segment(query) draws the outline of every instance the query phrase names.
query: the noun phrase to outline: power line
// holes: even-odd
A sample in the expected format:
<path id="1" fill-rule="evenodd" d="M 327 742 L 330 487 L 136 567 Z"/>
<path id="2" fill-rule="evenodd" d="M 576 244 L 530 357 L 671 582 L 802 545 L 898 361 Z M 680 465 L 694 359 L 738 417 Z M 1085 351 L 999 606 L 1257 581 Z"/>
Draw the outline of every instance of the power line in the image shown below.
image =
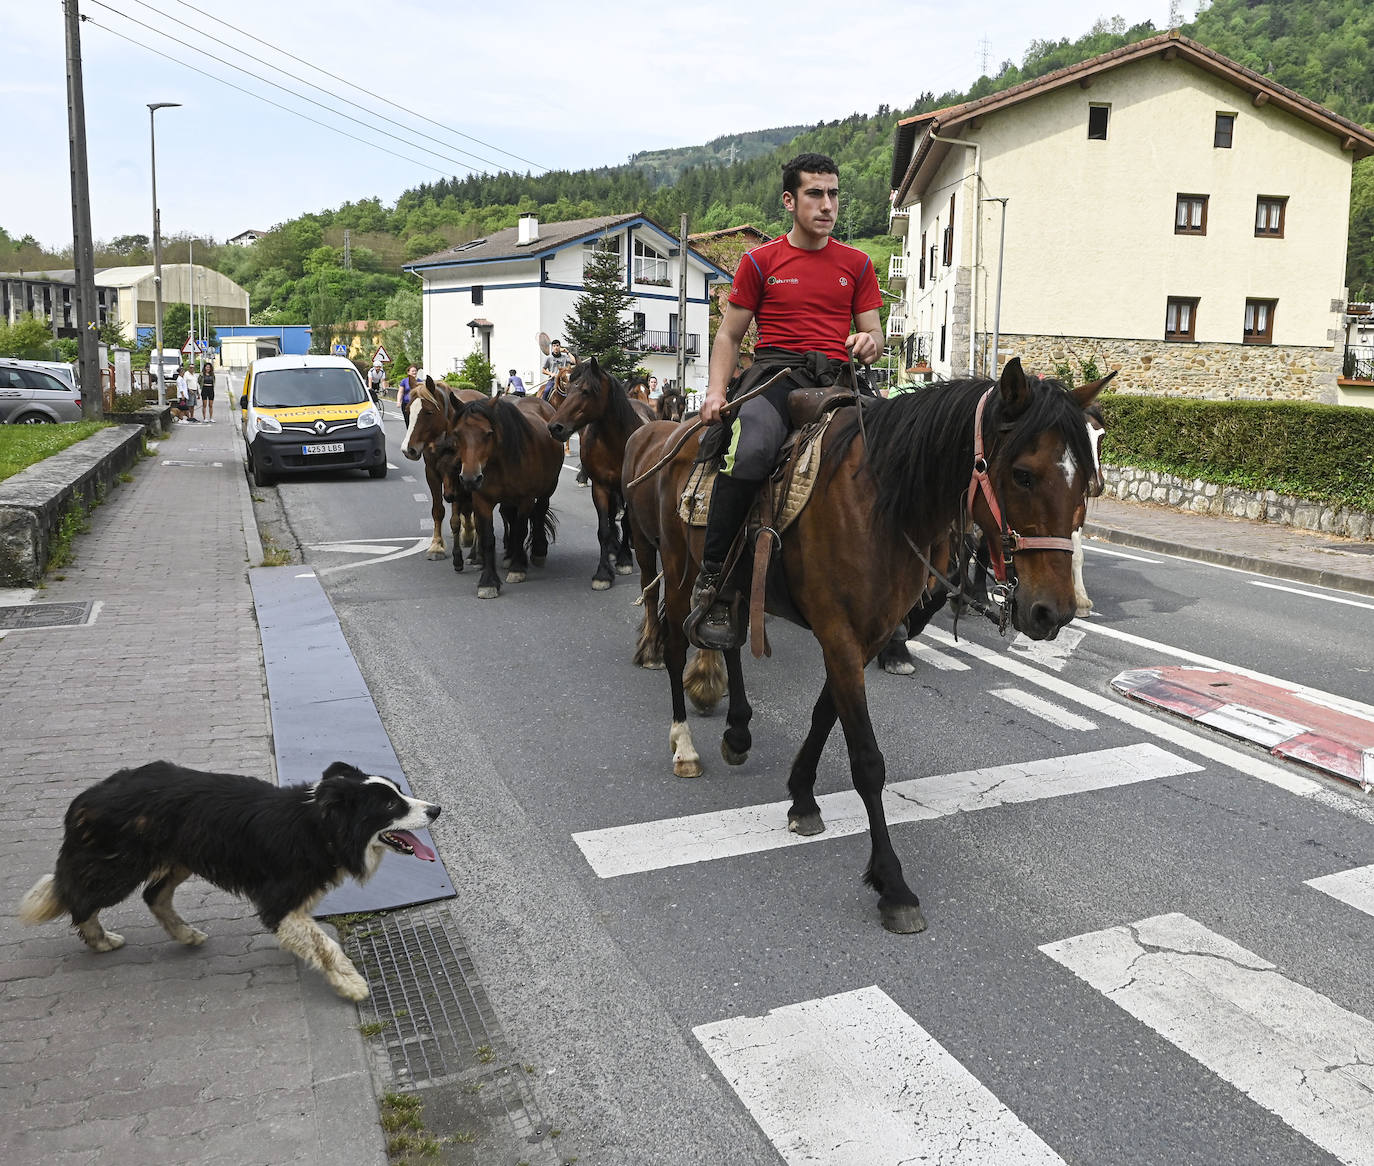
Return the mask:
<path id="1" fill-rule="evenodd" d="M 410 147 L 419 148 L 430 154 L 471 172 L 476 172 L 474 167 L 453 157 L 439 153 L 433 150 L 428 150 L 419 144 L 400 137 L 388 131 L 359 120 L 359 119 L 342 114 L 323 103 L 280 84 L 270 79 L 227 61 L 221 61 L 225 66 L 279 90 L 293 97 L 323 110 L 346 121 L 350 121 L 370 131 L 381 134 Z M 92 3 L 113 13 L 118 16 L 135 24 L 142 28 L 161 36 L 176 43 L 176 38 L 166 32 L 115 9 L 101 0 L 88 0 Z M 490 161 L 490 160 L 478 158 L 477 161 L 488 162 L 499 169 L 499 164 Z M 258 62 L 269 68 L 273 67 L 267 62 Z M 209 35 L 201 34 L 197 30 L 191 29 L 199 35 Z M 160 15 L 167 15 L 152 9 Z M 477 156 L 468 154 L 471 158 Z M 458 151 L 462 153 L 468 153 L 465 151 Z M 151 7 L 149 4 L 144 7 Z M 233 50 L 241 52 L 243 50 Z"/>
<path id="2" fill-rule="evenodd" d="M 381 102 L 454 135 L 461 137 L 541 170 L 546 170 L 550 168 L 429 118 L 378 94 L 374 94 L 346 78 L 332 73 L 236 26 L 183 0 L 175 0 L 181 5 L 221 24 L 225 27 L 321 74 L 340 82 Z"/>
<path id="3" fill-rule="evenodd" d="M 158 57 L 172 62 L 269 105 L 364 145 L 447 177 L 446 172 L 428 163 L 401 154 L 302 113 L 198 68 L 168 54 L 162 53 L 139 41 L 101 24 L 89 15 L 82 14 L 82 21 L 138 47 Z"/>

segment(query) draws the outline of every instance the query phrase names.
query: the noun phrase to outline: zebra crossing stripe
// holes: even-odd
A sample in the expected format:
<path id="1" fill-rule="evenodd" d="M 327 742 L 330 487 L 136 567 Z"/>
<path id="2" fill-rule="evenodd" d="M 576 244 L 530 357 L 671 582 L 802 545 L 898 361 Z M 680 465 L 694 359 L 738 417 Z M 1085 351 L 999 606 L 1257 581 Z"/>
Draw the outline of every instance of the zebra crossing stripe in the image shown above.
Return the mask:
<path id="1" fill-rule="evenodd" d="M 1369 915 L 1374 916 L 1374 864 L 1308 880 L 1306 884 Z"/>
<path id="2" fill-rule="evenodd" d="M 1347 1166 L 1374 1166 L 1374 1022 L 1341 1008 L 1322 995 L 1282 976 L 1269 962 L 1184 915 L 1171 913 L 1041 946 L 1040 950 Z"/>
<path id="3" fill-rule="evenodd" d="M 1052 1166 L 1063 1161 L 912 1018 L 877 987 L 866 988 L 778 1008 L 761 1017 L 739 1017 L 696 1027 L 693 1032 L 786 1163 L 813 1166 L 871 1166 L 875 1163 L 919 1162 L 951 1166 Z"/>
<path id="4" fill-rule="evenodd" d="M 1097 728 L 1096 723 L 1060 707 L 1035 695 L 1013 688 L 991 689 L 991 694 L 1018 708 L 1031 713 L 1059 727 L 1076 731 L 1091 731 Z"/>
<path id="5" fill-rule="evenodd" d="M 928 644 L 918 639 L 906 640 L 906 646 L 911 653 L 920 657 L 924 662 L 941 671 L 970 671 L 972 667 L 963 661 L 940 652 L 934 649 Z"/>
<path id="6" fill-rule="evenodd" d="M 867 832 L 869 823 L 861 799 L 852 789 L 817 797 L 827 827 L 823 834 L 805 837 L 786 830 L 787 801 L 732 808 L 721 811 L 581 832 L 572 836 L 596 874 L 604 878 L 812 843 Z M 1203 768 L 1146 742 L 1122 747 L 893 783 L 884 790 L 884 806 L 889 825 L 934 819 L 956 813 L 1068 795 L 1198 771 Z"/>

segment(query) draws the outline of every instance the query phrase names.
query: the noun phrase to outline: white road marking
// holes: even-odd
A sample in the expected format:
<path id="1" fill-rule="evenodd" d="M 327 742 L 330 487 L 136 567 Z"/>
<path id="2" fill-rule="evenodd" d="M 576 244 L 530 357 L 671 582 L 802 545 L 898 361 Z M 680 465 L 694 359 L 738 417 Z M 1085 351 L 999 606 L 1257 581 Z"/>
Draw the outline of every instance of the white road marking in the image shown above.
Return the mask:
<path id="1" fill-rule="evenodd" d="M 572 837 L 599 878 L 608 878 L 829 840 L 867 832 L 868 819 L 859 795 L 851 789 L 817 797 L 827 827 L 824 833 L 807 837 L 786 829 L 787 801 L 738 807 L 725 810 L 575 833 Z M 889 825 L 937 819 L 946 815 L 1092 791 L 1202 770 L 1199 766 L 1148 743 L 911 780 L 887 785 L 882 800 Z"/>
<path id="2" fill-rule="evenodd" d="M 414 493 L 412 496 L 416 502 L 427 503 L 431 501 L 429 495 L 424 493 Z"/>
<path id="3" fill-rule="evenodd" d="M 966 640 L 955 641 L 951 634 L 931 627 L 927 632 L 934 639 L 1037 686 L 1047 689 L 1061 698 L 1083 706 L 1192 753 L 1210 759 L 1290 793 L 1310 799 L 1326 807 L 1374 825 L 1374 809 L 1320 783 L 1268 762 L 1250 753 L 1239 751 L 1208 736 L 1193 732 L 1175 721 L 1160 719 L 1144 711 L 1078 687 L 1024 663 Z"/>
<path id="4" fill-rule="evenodd" d="M 416 539 L 413 545 L 407 548 L 395 549 L 388 549 L 387 553 L 377 557 L 350 562 L 319 570 L 317 574 L 321 577 L 346 570 L 351 570 L 381 562 L 387 562 L 401 558 L 415 555 L 426 551 L 429 547 L 429 540 L 424 538 Z M 430 524 L 425 524 L 427 529 Z"/>
<path id="5" fill-rule="evenodd" d="M 1274 965 L 1184 915 L 1171 913 L 1042 946 L 1040 950 L 1328 1153 L 1349 1166 L 1374 1166 L 1374 1022 L 1341 1008 L 1322 995 L 1279 974 Z"/>
<path id="6" fill-rule="evenodd" d="M 1162 560 L 1112 549 L 1099 545 L 1095 542 L 1085 539 L 1083 543 L 1085 549 L 1111 557 L 1125 559 L 1153 565 L 1160 565 Z"/>
<path id="7" fill-rule="evenodd" d="M 928 663 L 937 670 L 948 671 L 967 671 L 971 670 L 969 665 L 963 661 L 940 652 L 918 639 L 911 639 L 906 641 L 906 646 L 912 653 L 920 656 L 923 662 Z"/>
<path id="8" fill-rule="evenodd" d="M 1306 884 L 1369 915 L 1374 916 L 1374 864 L 1308 880 Z"/>
<path id="9" fill-rule="evenodd" d="M 417 483 L 417 478 L 412 475 L 403 475 L 401 479 L 404 482 L 412 484 Z"/>
<path id="10" fill-rule="evenodd" d="M 1328 693 L 1170 645 L 1131 634 L 1112 627 L 1095 623 L 1079 625 L 1086 631 L 1167 655 L 1175 659 L 1241 675 L 1285 688 L 1301 698 L 1317 705 L 1346 712 L 1369 719 L 1374 717 L 1374 706 L 1346 697 Z"/>
<path id="11" fill-rule="evenodd" d="M 1255 580 L 1250 580 L 1251 584 L 1255 586 L 1284 592 L 1296 595 L 1355 607 L 1367 610 L 1374 610 L 1374 604 L 1348 599 L 1341 596 L 1332 595 Z"/>
<path id="12" fill-rule="evenodd" d="M 1018 632 L 1010 644 L 1010 650 L 1041 665 L 1062 672 L 1073 650 L 1081 643 L 1085 635 L 1081 629 L 1065 626 L 1053 640 L 1034 640 Z"/>
<path id="13" fill-rule="evenodd" d="M 311 549 L 335 553 L 340 553 L 370 555 L 392 555 L 402 548 L 378 544 L 345 542 L 328 544 L 313 544 Z"/>
<path id="14" fill-rule="evenodd" d="M 1094 722 L 1062 708 L 1031 694 L 1018 689 L 1005 688 L 991 690 L 991 694 L 1018 708 L 1031 713 L 1061 728 L 1078 731 L 1092 731 L 1098 727 Z"/>
<path id="15" fill-rule="evenodd" d="M 692 1031 L 786 1163 L 810 1166 L 872 1166 L 879 1163 L 921 1162 L 934 1166 L 1054 1166 L 1063 1160 L 885 993 L 875 986 L 775 1009 L 761 1017 L 740 1017 L 698 1026 Z"/>

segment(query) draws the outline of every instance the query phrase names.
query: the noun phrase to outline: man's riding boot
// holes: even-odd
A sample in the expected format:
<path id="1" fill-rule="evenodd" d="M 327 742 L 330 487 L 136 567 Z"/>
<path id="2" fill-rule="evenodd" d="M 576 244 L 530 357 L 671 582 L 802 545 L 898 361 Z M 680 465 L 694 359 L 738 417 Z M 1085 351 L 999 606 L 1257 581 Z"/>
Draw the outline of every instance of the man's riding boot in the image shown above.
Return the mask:
<path id="1" fill-rule="evenodd" d="M 716 477 L 709 511 L 701 569 L 693 588 L 693 608 L 683 625 L 689 642 L 698 648 L 721 651 L 741 647 L 748 629 L 740 604 L 730 602 L 734 597 L 728 581 L 723 578 L 723 564 L 739 531 L 744 524 L 760 484 L 754 481 L 741 481 L 722 472 Z"/>

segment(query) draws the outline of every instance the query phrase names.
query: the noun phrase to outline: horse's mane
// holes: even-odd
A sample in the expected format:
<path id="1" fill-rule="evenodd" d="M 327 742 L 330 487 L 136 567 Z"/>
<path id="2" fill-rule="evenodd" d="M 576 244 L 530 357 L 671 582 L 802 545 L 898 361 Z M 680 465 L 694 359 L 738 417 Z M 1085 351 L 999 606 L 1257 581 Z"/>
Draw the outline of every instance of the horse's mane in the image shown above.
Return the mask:
<path id="1" fill-rule="evenodd" d="M 607 416 L 601 423 L 612 422 L 624 432 L 630 432 L 642 425 L 642 418 L 635 410 L 625 384 L 612 373 L 598 365 L 596 370 L 606 383 L 607 389 Z M 572 382 L 579 382 L 591 373 L 591 362 L 577 364 L 573 371 Z"/>
<path id="2" fill-rule="evenodd" d="M 488 420 L 491 424 L 496 436 L 496 442 L 504 458 L 517 461 L 524 457 L 530 444 L 530 430 L 524 414 L 516 404 L 503 398 L 491 398 L 469 402 L 464 409 L 464 413 L 474 413 Z"/>
<path id="3" fill-rule="evenodd" d="M 972 469 L 974 416 L 979 398 L 996 382 L 983 379 L 963 379 L 940 382 L 889 399 L 867 399 L 861 402 L 867 450 L 866 464 L 876 484 L 875 510 L 879 523 L 895 534 L 917 516 L 928 516 L 937 526 L 958 514 Z M 1008 421 L 1002 416 L 1001 395 L 994 393 L 984 411 L 983 428 L 987 457 L 1003 461 L 1013 458 L 1046 430 L 1056 430 L 1084 475 L 1090 475 L 1093 462 L 1083 409 L 1058 380 L 1026 376 L 1032 399 L 1020 415 Z M 844 410 L 825 451 L 832 474 L 859 432 L 859 409 Z"/>

